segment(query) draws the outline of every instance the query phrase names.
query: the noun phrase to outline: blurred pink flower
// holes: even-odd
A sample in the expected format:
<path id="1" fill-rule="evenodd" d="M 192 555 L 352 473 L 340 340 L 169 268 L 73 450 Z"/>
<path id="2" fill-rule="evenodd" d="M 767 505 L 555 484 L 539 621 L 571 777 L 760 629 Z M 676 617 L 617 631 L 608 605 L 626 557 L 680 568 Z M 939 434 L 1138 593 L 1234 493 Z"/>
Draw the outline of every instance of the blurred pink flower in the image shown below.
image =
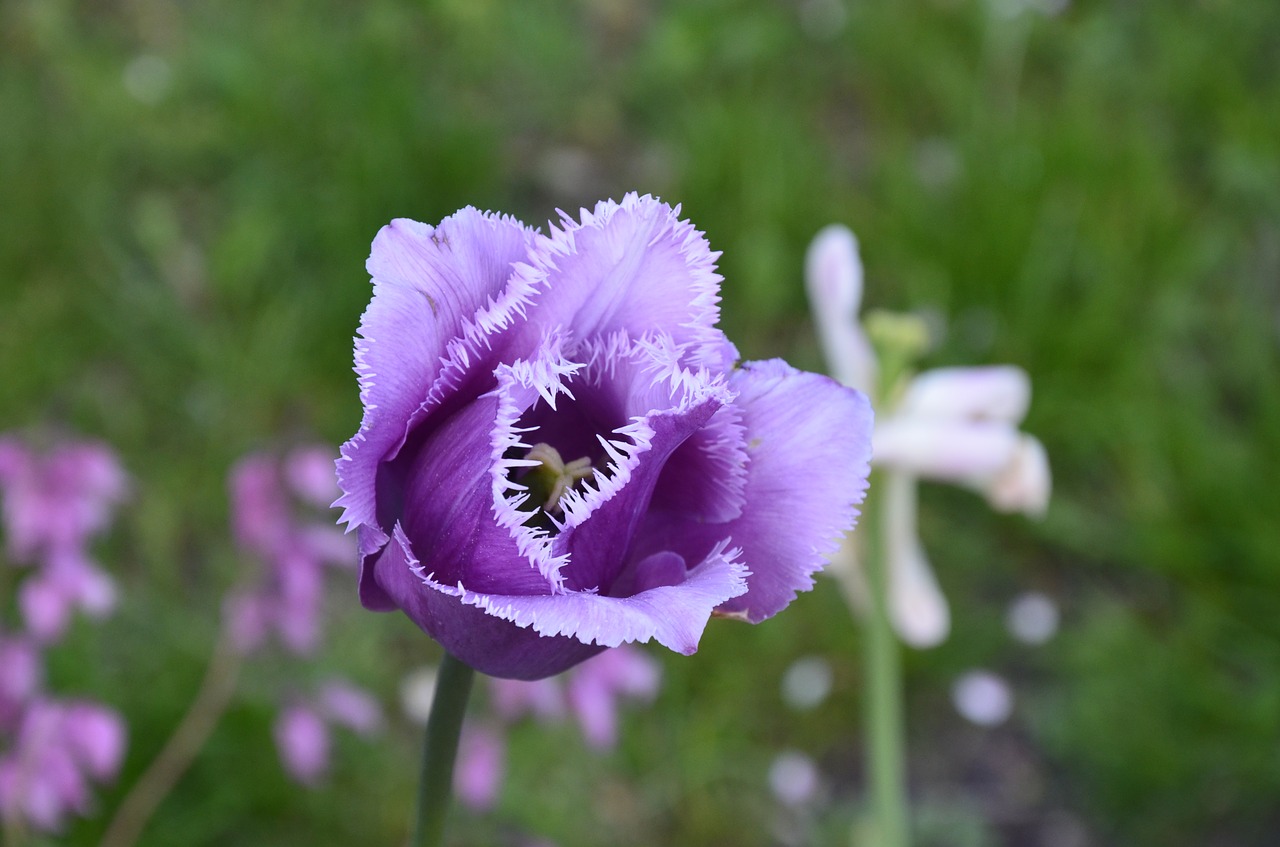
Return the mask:
<path id="1" fill-rule="evenodd" d="M 563 688 L 559 681 L 552 677 L 531 681 L 522 681 L 493 677 L 488 679 L 493 708 L 502 719 L 510 724 L 527 714 L 544 721 L 550 721 L 562 718 L 566 711 Z"/>
<path id="2" fill-rule="evenodd" d="M 4 496 L 3 518 L 8 552 L 15 562 L 34 564 L 48 557 L 79 553 L 93 535 L 107 526 L 113 507 L 123 499 L 127 491 L 128 480 L 113 452 L 103 444 L 92 442 L 74 442 L 60 445 L 44 456 L 38 455 L 12 436 L 0 437 L 0 491 Z"/>
<path id="3" fill-rule="evenodd" d="M 41 457 L 13 436 L 0 437 L 0 491 L 3 495 L 2 520 L 8 554 L 15 563 L 39 566 L 18 588 L 20 610 L 27 628 L 41 641 L 53 641 L 63 633 L 75 608 L 99 617 L 109 613 L 115 605 L 115 583 L 89 558 L 87 546 L 91 537 L 107 526 L 113 507 L 125 496 L 128 480 L 111 450 L 93 442 L 66 442 Z"/>
<path id="4" fill-rule="evenodd" d="M 468 724 L 462 731 L 454 777 L 454 790 L 460 802 L 474 811 L 485 811 L 493 807 L 496 802 L 505 772 L 505 739 L 499 731 L 482 724 Z"/>
<path id="5" fill-rule="evenodd" d="M 224 616 L 234 644 L 244 653 L 259 648 L 273 632 L 287 649 L 296 654 L 308 654 L 318 646 L 324 589 L 323 568 L 326 564 L 353 568 L 356 556 L 355 544 L 324 520 L 307 518 L 306 512 L 318 504 L 327 508 L 328 494 L 319 496 L 323 486 L 319 466 L 323 457 L 329 486 L 337 488 L 333 478 L 334 451 L 311 445 L 293 451 L 283 464 L 267 454 L 252 454 L 241 459 L 231 470 L 228 481 L 233 536 L 241 549 L 263 561 L 265 570 L 256 588 L 231 595 L 224 605 Z"/>
<path id="6" fill-rule="evenodd" d="M 0 732 L 15 725 L 27 703 L 38 692 L 42 679 L 42 669 L 36 646 L 31 639 L 20 636 L 0 636 Z"/>
<path id="7" fill-rule="evenodd" d="M 320 714 L 308 706 L 294 704 L 286 707 L 278 716 L 274 728 L 274 737 L 280 759 L 286 771 L 293 779 L 306 786 L 315 786 L 327 770 L 329 761 L 330 738 L 328 727 Z"/>
<path id="8" fill-rule="evenodd" d="M 88 777 L 100 783 L 113 779 L 122 761 L 125 739 L 125 725 L 114 711 L 86 701 L 60 702 L 36 699 L 27 708 L 11 749 L 0 759 L 0 816 L 10 822 L 22 822 L 44 831 L 58 831 L 69 814 L 85 814 L 89 807 Z"/>
<path id="9" fill-rule="evenodd" d="M 314 699 L 293 701 L 280 712 L 274 725 L 274 735 L 278 753 L 286 773 L 298 782 L 309 787 L 316 786 L 328 770 L 331 744 L 330 726 L 335 724 L 365 736 L 381 731 L 383 723 L 382 711 L 376 700 L 365 691 L 342 679 L 331 679 L 323 684 Z"/>
<path id="10" fill-rule="evenodd" d="M 318 699 L 320 710 L 329 721 L 347 728 L 360 735 L 370 735 L 379 731 L 382 727 L 383 719 L 381 708 L 376 701 L 368 692 L 342 680 L 331 680 L 322 686 Z"/>
<path id="11" fill-rule="evenodd" d="M 596 749 L 610 749 L 617 743 L 617 716 L 620 699 L 630 699 L 651 702 L 656 695 L 661 682 L 661 670 L 658 662 L 638 648 L 626 645 L 604 652 L 585 662 L 568 675 L 566 684 L 568 700 L 586 741 Z"/>
<path id="12" fill-rule="evenodd" d="M 1047 508 L 1052 480 L 1046 453 L 1038 439 L 1017 430 L 1030 402 L 1030 379 L 1024 371 L 1012 366 L 941 368 L 918 374 L 907 383 L 896 403 L 897 386 L 879 385 L 881 375 L 878 360 L 858 319 L 864 277 L 855 236 L 845 227 L 833 224 L 820 231 L 809 248 L 806 265 L 806 283 L 818 335 L 834 377 L 875 397 L 872 464 L 883 470 L 880 492 L 886 503 L 885 553 L 888 563 L 888 597 L 890 618 L 903 641 L 918 647 L 934 646 L 946 638 L 950 625 L 950 613 L 919 539 L 916 524 L 916 479 L 925 478 L 963 485 L 981 493 L 996 510 L 1041 516 Z M 847 543 L 838 556 L 848 559 L 843 570 L 852 569 L 852 548 Z M 838 561 L 834 573 L 843 571 Z"/>

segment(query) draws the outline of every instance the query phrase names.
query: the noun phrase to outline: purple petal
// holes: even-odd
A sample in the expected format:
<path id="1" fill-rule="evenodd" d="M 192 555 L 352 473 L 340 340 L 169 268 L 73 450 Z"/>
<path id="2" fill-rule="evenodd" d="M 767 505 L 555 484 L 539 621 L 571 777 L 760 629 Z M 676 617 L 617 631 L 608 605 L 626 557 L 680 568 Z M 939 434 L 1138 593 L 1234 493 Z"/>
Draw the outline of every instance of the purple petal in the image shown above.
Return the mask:
<path id="1" fill-rule="evenodd" d="M 598 652 L 601 647 L 585 644 L 571 637 L 545 638 L 486 613 L 480 609 L 462 602 L 463 587 L 447 587 L 425 577 L 424 569 L 409 551 L 409 542 L 398 526 L 390 543 L 370 560 L 367 570 L 377 582 L 378 589 L 398 608 L 453 655 L 474 668 L 491 676 L 519 679 L 538 679 L 556 674 Z"/>
<path id="2" fill-rule="evenodd" d="M 691 559 L 726 540 L 742 549 L 742 560 L 752 572 L 747 593 L 723 604 L 717 612 L 759 623 L 787 606 L 798 592 L 812 588 L 811 574 L 820 569 L 838 544 L 841 534 L 851 529 L 867 485 L 872 413 L 866 397 L 825 377 L 797 371 L 779 360 L 746 363 L 730 380 L 730 387 L 739 392 L 735 405 L 741 410 L 749 458 L 745 508 L 740 518 L 723 524 L 681 523 L 678 515 L 652 514 L 642 533 L 654 549 L 673 549 Z"/>
<path id="3" fill-rule="evenodd" d="M 575 342 L 620 331 L 637 338 L 659 327 L 670 334 L 677 344 L 693 344 L 693 365 L 721 364 L 724 354 L 723 335 L 717 328 L 720 275 L 714 269 L 719 253 L 712 253 L 703 235 L 688 222 L 679 220 L 679 211 L 650 196 L 629 193 L 620 204 L 609 200 L 598 203 L 593 212 L 582 208 L 580 224 L 562 214 L 561 227 L 551 226 L 551 236 L 538 238 L 530 266 L 519 269 L 532 285 L 545 288 L 529 318 L 542 328 L 565 327 Z"/>
<path id="4" fill-rule="evenodd" d="M 652 639 L 686 655 L 694 652 L 712 609 L 745 589 L 746 569 L 721 547 L 713 549 L 680 585 L 658 587 L 624 599 L 583 592 L 539 595 L 478 594 L 460 586 L 445 585 L 429 578 L 409 551 L 408 541 L 397 528 L 378 568 L 389 575 L 382 585 L 405 612 L 456 657 L 489 676 L 534 680 L 565 670 L 605 647 Z"/>
<path id="5" fill-rule="evenodd" d="M 567 561 L 562 573 L 568 586 L 577 590 L 597 590 L 617 596 L 613 586 L 626 564 L 624 556 L 665 469 L 675 461 L 695 460 L 686 453 L 676 457 L 675 452 L 702 430 L 714 414 L 732 398 L 722 378 L 714 378 L 704 371 L 690 372 L 679 367 L 677 354 L 668 347 L 642 344 L 619 345 L 584 368 L 584 385 L 575 391 L 581 402 L 593 402 L 603 408 L 598 417 L 633 421 L 614 431 L 631 441 L 611 440 L 610 466 L 580 493 L 572 490 L 564 499 L 565 525 L 551 547 Z M 713 432 L 691 446 L 698 459 L 705 461 L 700 447 L 722 435 Z M 607 362 L 608 373 L 591 382 L 601 364 Z M 715 474 L 725 469 L 713 465 L 705 469 Z M 724 488 L 731 493 L 734 480 L 730 477 Z M 703 517 L 703 512 L 692 512 L 692 519 Z M 718 499 L 722 504 L 732 493 Z"/>
<path id="6" fill-rule="evenodd" d="M 373 279 L 374 296 L 362 320 L 355 358 L 365 415 L 358 433 L 343 447 L 337 470 L 343 496 L 334 504 L 344 507 L 343 522 L 377 526 L 374 505 L 377 465 L 401 445 L 411 419 L 453 358 L 465 354 L 467 341 L 511 322 L 529 293 L 523 288 L 507 285 L 514 263 L 525 259 L 532 231 L 510 218 L 487 214 L 467 207 L 435 227 L 401 219 L 382 229 L 375 240 L 367 267 Z"/>

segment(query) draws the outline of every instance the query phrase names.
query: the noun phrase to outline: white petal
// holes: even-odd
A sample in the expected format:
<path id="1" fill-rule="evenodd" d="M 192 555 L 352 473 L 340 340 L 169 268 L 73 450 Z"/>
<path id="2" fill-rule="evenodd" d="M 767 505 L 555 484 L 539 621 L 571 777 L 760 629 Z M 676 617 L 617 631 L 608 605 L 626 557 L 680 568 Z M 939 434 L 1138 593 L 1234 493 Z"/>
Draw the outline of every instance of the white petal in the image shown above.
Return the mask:
<path id="1" fill-rule="evenodd" d="M 939 420 L 912 416 L 896 415 L 877 424 L 873 432 L 873 464 L 918 476 L 945 481 L 965 483 L 985 490 L 986 483 L 1005 470 L 1014 459 L 1021 435 L 1011 425 L 993 421 Z"/>
<path id="2" fill-rule="evenodd" d="M 913 378 L 896 410 L 904 416 L 957 419 L 967 418 L 1017 423 L 1025 416 L 1030 400 L 1030 380 L 1025 371 L 1017 366 L 999 366 L 940 368 L 924 372 Z"/>
<path id="3" fill-rule="evenodd" d="M 855 236 L 848 228 L 838 224 L 832 224 L 820 231 L 807 250 L 805 270 L 806 286 L 818 333 L 831 374 L 843 384 L 868 392 L 873 388 L 877 367 L 875 356 L 857 320 L 863 286 L 863 272 Z"/>
<path id="4" fill-rule="evenodd" d="M 1018 511 L 1036 517 L 1042 516 L 1047 509 L 1051 488 L 1051 473 L 1045 449 L 1035 437 L 1023 434 L 1019 439 L 1016 450 L 1007 465 L 981 489 L 993 507 L 998 510 L 1008 512 Z"/>
<path id="5" fill-rule="evenodd" d="M 915 479 L 908 474 L 888 473 L 883 481 L 885 517 L 885 547 L 888 571 L 888 612 L 895 629 L 904 642 L 918 648 L 932 647 L 944 641 L 949 633 L 950 621 L 949 608 L 922 548 L 916 529 L 916 502 Z"/>

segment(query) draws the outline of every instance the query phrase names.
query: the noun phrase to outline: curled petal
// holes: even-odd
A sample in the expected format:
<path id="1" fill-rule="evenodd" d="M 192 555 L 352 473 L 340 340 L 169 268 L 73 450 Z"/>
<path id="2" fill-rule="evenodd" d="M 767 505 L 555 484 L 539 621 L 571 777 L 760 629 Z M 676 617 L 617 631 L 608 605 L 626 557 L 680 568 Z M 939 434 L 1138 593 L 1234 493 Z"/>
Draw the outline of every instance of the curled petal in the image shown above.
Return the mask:
<path id="1" fill-rule="evenodd" d="M 379 582 L 405 612 L 456 657 L 488 675 L 519 679 L 538 679 L 561 671 L 606 648 L 628 642 L 654 640 L 684 655 L 693 653 L 713 609 L 746 589 L 746 568 L 722 545 L 716 548 L 677 585 L 660 586 L 629 597 L 609 597 L 587 592 L 535 595 L 507 595 L 472 592 L 459 585 L 451 586 L 432 581 L 414 557 L 399 527 L 378 564 Z"/>
<path id="2" fill-rule="evenodd" d="M 356 351 L 356 365 L 365 413 L 359 432 L 344 446 L 337 467 L 343 495 L 335 504 L 344 509 L 344 522 L 376 526 L 375 491 L 378 464 L 402 444 L 409 422 L 451 361 L 465 354 L 470 339 L 510 323 L 524 295 L 508 288 L 513 264 L 524 258 L 533 232 L 511 218 L 485 214 L 468 207 L 434 227 L 401 218 L 384 228 L 375 240 L 367 267 L 373 279 L 374 296 L 362 319 Z"/>
<path id="3" fill-rule="evenodd" d="M 747 363 L 731 377 L 730 387 L 739 393 L 734 405 L 741 410 L 748 459 L 745 506 L 740 518 L 716 525 L 680 519 L 681 515 L 653 512 L 642 536 L 655 550 L 672 549 L 695 561 L 712 545 L 726 541 L 741 547 L 743 562 L 752 570 L 747 593 L 721 605 L 718 613 L 759 623 L 787 606 L 798 592 L 812 589 L 812 576 L 836 549 L 841 535 L 852 527 L 867 486 L 872 413 L 866 397 L 823 376 L 796 371 L 779 360 Z"/>
<path id="4" fill-rule="evenodd" d="M 1030 379 L 1023 369 L 1013 366 L 937 368 L 917 375 L 908 386 L 896 410 L 902 417 L 941 419 L 982 419 L 1017 424 L 1025 416 L 1030 400 Z"/>
<path id="5" fill-rule="evenodd" d="M 546 288 L 530 318 L 540 327 L 564 326 L 575 341 L 622 332 L 637 338 L 659 327 L 668 332 L 677 344 L 693 344 L 692 361 L 696 366 L 722 362 L 724 354 L 722 333 L 717 329 L 720 276 L 714 268 L 719 254 L 711 251 L 702 233 L 678 217 L 680 211 L 650 196 L 630 193 L 620 203 L 601 201 L 592 212 L 582 208 L 580 224 L 562 214 L 560 227 L 552 226 L 550 237 L 537 239 L 530 266 L 519 269 L 532 283 Z"/>

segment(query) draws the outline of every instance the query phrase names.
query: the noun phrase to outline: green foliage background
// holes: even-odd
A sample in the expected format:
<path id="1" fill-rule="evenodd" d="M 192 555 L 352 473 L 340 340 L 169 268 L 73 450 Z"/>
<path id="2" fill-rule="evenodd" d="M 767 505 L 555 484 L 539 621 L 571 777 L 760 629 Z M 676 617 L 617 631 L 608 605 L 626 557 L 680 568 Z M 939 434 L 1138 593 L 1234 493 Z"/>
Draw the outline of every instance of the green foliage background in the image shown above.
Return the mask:
<path id="1" fill-rule="evenodd" d="M 240 453 L 315 438 L 338 445 L 359 423 L 350 341 L 369 292 L 363 265 L 373 233 L 395 215 L 433 222 L 468 203 L 536 221 L 636 188 L 678 203 L 723 254 L 725 327 L 749 359 L 781 355 L 820 369 L 799 278 L 804 247 L 821 225 L 842 220 L 860 234 L 871 306 L 926 310 L 944 330 L 928 364 L 1015 363 L 1031 372 L 1036 393 L 1026 429 L 1045 441 L 1055 470 L 1055 501 L 1042 524 L 994 514 L 968 493 L 925 488 L 924 539 L 956 614 L 952 640 L 909 661 L 911 767 L 924 845 L 1266 845 L 1280 832 L 1280 493 L 1280 5 L 1268 0 L 1169 2 L 1081 0 L 1050 16 L 1011 0 L 833 0 L 313 2 L 0 1 L 0 428 L 101 437 L 119 448 L 135 481 L 136 496 L 100 553 L 126 589 L 122 612 L 103 625 L 82 624 L 52 657 L 51 687 L 116 703 L 132 725 L 125 776 L 98 801 L 109 812 L 175 724 L 203 670 L 222 595 L 240 567 L 227 538 L 224 473 Z M 715 622 L 697 658 L 663 657 L 667 683 L 654 709 L 630 716 L 620 751 L 592 757 L 569 729 L 519 728 L 501 808 L 489 819 L 462 816 L 456 844 L 513 844 L 522 832 L 568 844 L 768 845 L 778 813 L 764 779 L 769 760 L 784 746 L 806 750 L 823 764 L 830 804 L 810 826 L 812 843 L 843 844 L 861 798 L 859 632 L 830 583 L 757 629 Z M 400 844 L 415 775 L 415 731 L 400 719 L 380 744 L 342 739 L 329 783 L 309 794 L 281 776 L 269 738 L 280 681 L 341 670 L 374 688 L 393 712 L 400 674 L 437 654 L 405 620 L 363 613 L 348 585 L 336 591 L 327 654 L 320 666 L 251 668 L 235 707 L 148 831 L 145 845 Z M 979 731 L 954 716 L 946 696 L 954 676 L 973 665 L 995 668 L 1015 681 L 1019 710 L 1006 728 Z M 1061 634 L 1045 648 L 1017 647 L 1003 632 L 1004 607 L 1026 587 L 1050 592 L 1065 611 Z M 776 681 L 793 658 L 821 654 L 836 666 L 835 695 L 812 714 L 784 710 Z M 171 75 L 153 103 L 131 97 L 121 78 L 136 56 L 162 57 Z M 105 817 L 73 827 L 64 843 L 95 844 Z"/>

